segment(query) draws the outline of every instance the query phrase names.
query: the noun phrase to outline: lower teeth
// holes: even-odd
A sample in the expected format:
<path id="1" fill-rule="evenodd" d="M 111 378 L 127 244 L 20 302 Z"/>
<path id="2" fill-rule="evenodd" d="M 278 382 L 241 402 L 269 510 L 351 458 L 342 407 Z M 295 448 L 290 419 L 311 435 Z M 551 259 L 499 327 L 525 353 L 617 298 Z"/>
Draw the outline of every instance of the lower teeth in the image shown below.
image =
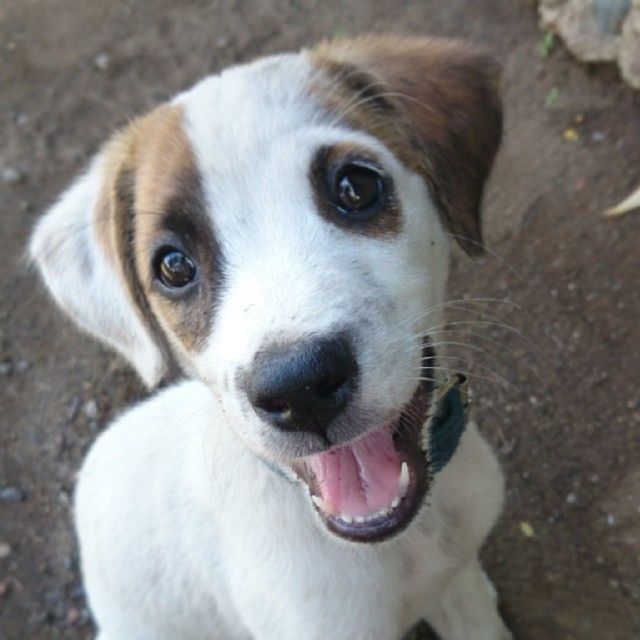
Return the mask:
<path id="1" fill-rule="evenodd" d="M 357 524 L 362 524 L 380 519 L 387 516 L 398 507 L 401 501 L 401 497 L 396 497 L 390 504 L 390 505 L 372 514 L 365 516 L 350 516 L 346 514 L 340 514 L 337 518 L 347 524 L 351 524 L 355 522 Z"/>
<path id="2" fill-rule="evenodd" d="M 402 462 L 399 484 L 399 495 L 394 498 L 389 505 L 374 513 L 366 516 L 352 516 L 345 514 L 336 515 L 336 518 L 347 524 L 353 524 L 351 523 L 362 524 L 379 519 L 387 516 L 398 507 L 402 499 L 406 496 L 410 480 L 410 474 L 407 462 Z M 327 513 L 329 507 L 322 498 L 316 495 L 312 495 L 311 498 L 320 511 Z"/>

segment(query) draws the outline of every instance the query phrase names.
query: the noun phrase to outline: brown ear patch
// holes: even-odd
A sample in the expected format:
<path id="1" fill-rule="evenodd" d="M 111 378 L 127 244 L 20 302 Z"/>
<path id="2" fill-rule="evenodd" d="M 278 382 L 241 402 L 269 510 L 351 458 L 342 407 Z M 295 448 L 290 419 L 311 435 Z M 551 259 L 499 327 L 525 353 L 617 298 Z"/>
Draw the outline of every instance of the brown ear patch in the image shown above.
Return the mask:
<path id="1" fill-rule="evenodd" d="M 502 112 L 498 89 L 498 67 L 490 57 L 456 41 L 439 39 L 370 36 L 349 40 L 339 40 L 322 44 L 309 54 L 320 73 L 311 90 L 341 120 L 378 138 L 388 146 L 407 167 L 423 176 L 429 185 L 446 228 L 470 255 L 482 252 L 482 239 L 480 210 L 484 186 L 500 143 L 502 128 Z"/>
<path id="2" fill-rule="evenodd" d="M 117 257 L 118 266 L 131 296 L 164 353 L 165 359 L 176 367 L 173 344 L 179 342 L 186 350 L 196 350 L 203 347 L 210 332 L 219 274 L 219 252 L 207 213 L 201 182 L 194 154 L 183 128 L 183 113 L 180 106 L 164 105 L 135 121 L 108 144 L 105 154 L 106 178 L 98 209 L 108 214 L 104 217 L 106 224 L 97 224 L 99 239 L 107 249 L 107 254 Z M 165 245 L 173 245 L 189 254 L 198 264 L 198 281 L 185 296 L 167 296 L 158 288 L 153 271 L 153 258 L 156 250 Z"/>

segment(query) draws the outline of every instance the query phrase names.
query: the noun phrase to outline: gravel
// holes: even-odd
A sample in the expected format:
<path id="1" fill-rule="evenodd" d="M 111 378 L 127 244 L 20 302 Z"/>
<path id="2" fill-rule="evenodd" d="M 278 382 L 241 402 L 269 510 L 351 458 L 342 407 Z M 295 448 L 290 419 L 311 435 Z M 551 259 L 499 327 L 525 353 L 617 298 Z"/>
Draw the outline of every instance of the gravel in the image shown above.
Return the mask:
<path id="1" fill-rule="evenodd" d="M 4 503 L 6 504 L 23 502 L 26 497 L 24 491 L 16 487 L 10 486 L 5 486 L 0 488 L 0 503 Z"/>

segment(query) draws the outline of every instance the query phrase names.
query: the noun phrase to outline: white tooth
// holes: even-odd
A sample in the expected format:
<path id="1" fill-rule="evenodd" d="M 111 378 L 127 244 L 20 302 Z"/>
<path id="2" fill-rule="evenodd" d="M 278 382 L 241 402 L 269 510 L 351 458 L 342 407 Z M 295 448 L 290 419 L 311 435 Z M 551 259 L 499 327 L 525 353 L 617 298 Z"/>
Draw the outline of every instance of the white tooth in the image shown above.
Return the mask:
<path id="1" fill-rule="evenodd" d="M 396 497 L 392 500 L 391 504 L 391 508 L 394 509 L 399 505 L 400 501 L 400 497 Z"/>
<path id="2" fill-rule="evenodd" d="M 352 517 L 345 514 L 341 514 L 340 517 L 340 519 L 344 522 L 348 524 L 350 524 L 353 522 L 353 518 Z"/>
<path id="3" fill-rule="evenodd" d="M 367 519 L 363 516 L 356 516 L 355 518 L 355 522 L 359 524 L 361 524 L 365 522 L 366 520 Z"/>
<path id="4" fill-rule="evenodd" d="M 325 513 L 329 511 L 328 504 L 320 497 L 316 495 L 312 495 L 311 498 L 313 502 L 321 511 L 325 512 Z"/>
<path id="5" fill-rule="evenodd" d="M 409 485 L 410 475 L 408 465 L 406 462 L 402 462 L 399 484 L 399 489 L 400 495 L 404 496 L 406 493 Z"/>

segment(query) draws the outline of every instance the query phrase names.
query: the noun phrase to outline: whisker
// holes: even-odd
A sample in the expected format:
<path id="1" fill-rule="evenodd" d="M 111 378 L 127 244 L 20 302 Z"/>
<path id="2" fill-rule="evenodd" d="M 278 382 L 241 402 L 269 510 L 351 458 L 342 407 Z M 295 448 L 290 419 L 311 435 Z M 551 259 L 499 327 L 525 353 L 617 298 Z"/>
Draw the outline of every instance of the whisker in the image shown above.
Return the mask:
<path id="1" fill-rule="evenodd" d="M 455 329 L 448 332 L 446 331 L 436 332 L 438 335 L 442 333 L 465 333 L 481 340 L 485 340 L 506 350 L 510 355 L 516 355 L 515 349 L 509 345 L 504 344 L 487 336 L 459 329 Z M 434 348 L 441 345 L 461 346 L 476 351 L 480 351 L 497 359 L 498 355 L 485 349 L 480 348 L 466 343 L 454 341 L 431 342 Z M 545 389 L 549 383 L 541 376 L 536 367 L 525 360 L 522 360 L 521 363 L 537 380 Z M 529 354 L 534 358 L 538 358 L 538 353 Z M 545 363 L 543 362 L 537 364 L 545 364 L 550 367 L 550 362 Z"/>
<path id="2" fill-rule="evenodd" d="M 471 380 L 475 379 L 492 382 L 494 384 L 506 386 L 520 393 L 521 391 L 517 386 L 507 380 L 474 372 L 468 372 L 468 371 L 464 374 Z M 417 383 L 422 380 L 421 376 L 415 379 Z M 447 368 L 445 371 L 449 371 Z"/>
<path id="3" fill-rule="evenodd" d="M 469 365 L 472 367 L 477 367 L 484 371 L 489 373 L 498 378 L 507 385 L 515 389 L 519 390 L 517 386 L 506 378 L 496 371 L 473 360 L 466 358 L 455 356 L 449 356 L 446 355 L 437 357 L 439 362 L 445 361 L 444 364 L 448 361 L 452 361 L 455 363 L 460 363 Z M 426 369 L 434 369 L 441 368 L 449 370 L 447 367 L 441 367 L 428 365 L 424 365 Z"/>
<path id="4" fill-rule="evenodd" d="M 433 333 L 444 333 L 448 331 L 458 331 L 458 329 L 451 329 L 451 327 L 465 326 L 482 327 L 495 327 L 507 331 L 516 336 L 520 339 L 537 354 L 544 357 L 548 366 L 551 366 L 552 363 L 549 357 L 540 346 L 517 329 L 504 323 L 482 320 L 461 320 L 441 324 L 426 331 L 417 337 L 426 337 Z"/>
<path id="5" fill-rule="evenodd" d="M 520 280 L 523 284 L 527 285 L 528 283 L 526 279 L 520 271 L 519 271 L 504 258 L 481 243 L 465 236 L 463 236 L 446 232 L 446 235 L 455 239 L 474 244 L 496 259 Z"/>
<path id="6" fill-rule="evenodd" d="M 417 316 L 406 319 L 397 325 L 399 328 L 408 324 L 417 321 L 430 314 L 436 309 L 452 307 L 456 309 L 458 305 L 461 310 L 476 312 L 475 309 L 467 309 L 465 305 L 476 304 L 483 304 L 488 305 L 492 303 L 500 303 L 511 306 L 521 311 L 520 305 L 507 299 L 485 298 L 464 298 L 462 299 L 447 300 L 430 306 L 426 309 L 420 312 Z M 477 313 L 482 313 L 479 309 Z"/>
<path id="7" fill-rule="evenodd" d="M 428 337 L 428 335 L 436 331 L 445 330 L 449 327 L 454 326 L 464 326 L 469 325 L 478 326 L 497 327 L 513 333 L 526 341 L 527 339 L 519 330 L 512 326 L 501 322 L 486 320 L 457 320 L 452 322 L 443 323 L 427 329 L 418 333 L 415 337 Z"/>

